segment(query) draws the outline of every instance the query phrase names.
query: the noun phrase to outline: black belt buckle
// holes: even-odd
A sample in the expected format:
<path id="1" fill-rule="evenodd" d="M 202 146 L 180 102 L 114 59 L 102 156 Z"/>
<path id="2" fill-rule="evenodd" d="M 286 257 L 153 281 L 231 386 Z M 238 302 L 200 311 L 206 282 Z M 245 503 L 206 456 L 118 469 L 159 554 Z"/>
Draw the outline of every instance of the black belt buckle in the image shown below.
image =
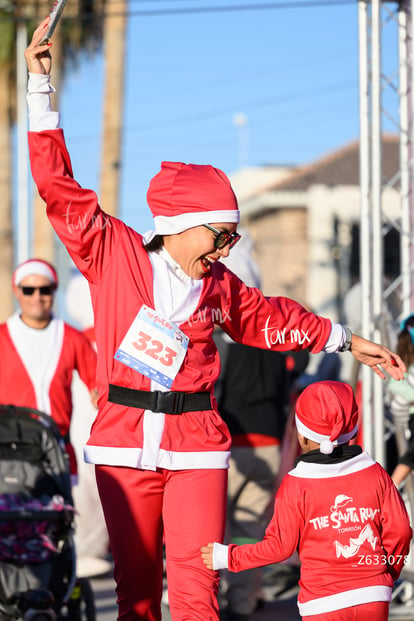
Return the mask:
<path id="1" fill-rule="evenodd" d="M 185 393 L 181 392 L 177 392 L 171 391 L 170 392 L 154 391 L 152 394 L 152 403 L 149 409 L 154 412 L 163 412 L 171 414 L 181 414 L 183 411 Z"/>

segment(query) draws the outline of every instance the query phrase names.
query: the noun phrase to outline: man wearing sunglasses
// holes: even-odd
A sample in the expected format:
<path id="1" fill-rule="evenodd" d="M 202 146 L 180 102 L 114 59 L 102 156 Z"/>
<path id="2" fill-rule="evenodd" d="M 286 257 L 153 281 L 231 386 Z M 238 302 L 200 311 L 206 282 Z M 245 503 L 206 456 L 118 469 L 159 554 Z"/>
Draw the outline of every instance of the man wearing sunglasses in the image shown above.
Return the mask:
<path id="1" fill-rule="evenodd" d="M 19 407 L 31 407 L 51 415 L 57 423 L 61 433 L 65 439 L 71 460 L 72 482 L 76 479 L 76 463 L 74 451 L 69 441 L 69 433 L 72 411 L 72 399 L 71 388 L 73 371 L 77 371 L 82 381 L 86 385 L 95 404 L 97 399 L 96 386 L 96 354 L 88 338 L 81 332 L 54 316 L 52 310 L 55 292 L 58 286 L 58 278 L 55 268 L 45 261 L 38 259 L 30 259 L 15 268 L 12 284 L 18 307 L 17 311 L 4 323 L 0 325 L 0 404 L 12 404 Z"/>

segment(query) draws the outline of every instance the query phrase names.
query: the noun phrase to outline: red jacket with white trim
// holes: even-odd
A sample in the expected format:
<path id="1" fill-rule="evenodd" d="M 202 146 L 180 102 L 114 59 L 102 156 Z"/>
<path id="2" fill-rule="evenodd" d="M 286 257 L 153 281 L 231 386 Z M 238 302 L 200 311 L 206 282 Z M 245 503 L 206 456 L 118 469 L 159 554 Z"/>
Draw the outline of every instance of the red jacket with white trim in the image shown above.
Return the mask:
<path id="1" fill-rule="evenodd" d="M 31 372 L 30 364 L 31 356 L 25 357 L 24 335 L 17 344 L 13 339 L 10 330 L 12 326 L 19 331 L 17 315 L 13 315 L 8 322 L 0 325 L 0 350 L 1 354 L 0 375 L 0 404 L 34 408 L 52 416 L 67 444 L 67 450 L 70 456 L 71 475 L 77 474 L 76 458 L 72 445 L 68 442 L 72 412 L 72 383 L 73 371 L 77 371 L 81 379 L 90 391 L 96 388 L 96 353 L 87 337 L 73 327 L 60 320 L 51 320 L 59 325 L 60 335 L 53 344 L 53 354 L 48 361 L 48 368 L 41 370 L 41 377 L 36 373 Z"/>
<path id="2" fill-rule="evenodd" d="M 65 144 L 62 129 L 29 132 L 29 148 L 33 177 L 46 204 L 49 219 L 79 269 L 89 281 L 94 312 L 98 360 L 97 378 L 99 395 L 99 411 L 87 446 L 87 459 L 95 463 L 155 468 L 226 467 L 230 442 L 230 435 L 218 412 L 213 398 L 213 410 L 179 415 L 167 415 L 145 412 L 138 408 L 128 408 L 107 401 L 109 384 L 144 390 L 151 390 L 151 380 L 114 359 L 114 355 L 142 305 L 155 309 L 154 290 L 156 279 L 150 257 L 142 246 L 142 236 L 118 219 L 108 215 L 100 208 L 95 192 L 80 187 L 73 177 L 70 159 Z M 233 340 L 260 347 L 286 351 L 306 348 L 315 353 L 321 351 L 328 339 L 331 329 L 331 321 L 311 314 L 294 301 L 281 297 L 267 298 L 258 290 L 249 288 L 217 261 L 203 281 L 199 298 L 191 313 L 178 327 L 191 339 L 185 358 L 170 390 L 191 392 L 206 391 L 212 392 L 220 370 L 219 358 L 212 336 L 215 323 L 219 323 Z"/>
<path id="3" fill-rule="evenodd" d="M 409 553 L 412 531 L 403 500 L 386 471 L 365 452 L 336 463 L 325 456 L 326 463 L 310 462 L 314 454 L 320 455 L 319 451 L 312 451 L 300 459 L 296 467 L 284 478 L 276 496 L 273 516 L 262 541 L 254 544 L 228 546 L 227 566 L 232 571 L 246 570 L 255 567 L 281 562 L 298 550 L 301 566 L 300 591 L 297 599 L 300 615 L 315 615 L 373 601 L 390 601 L 393 583 L 399 576 Z M 356 446 L 344 450 L 356 452 L 361 450 Z"/>
<path id="4" fill-rule="evenodd" d="M 50 384 L 47 388 L 50 402 L 50 411 L 44 413 L 51 415 L 57 424 L 62 435 L 68 436 L 72 412 L 72 398 L 71 387 L 73 371 L 78 371 L 80 377 L 91 392 L 96 386 L 96 354 L 87 337 L 70 325 L 64 323 L 64 332 L 60 350 L 57 357 L 57 363 Z M 36 391 L 23 360 L 19 354 L 11 337 L 6 323 L 0 325 L 0 350 L 2 358 L 0 374 L 0 404 L 42 409 L 36 399 Z"/>

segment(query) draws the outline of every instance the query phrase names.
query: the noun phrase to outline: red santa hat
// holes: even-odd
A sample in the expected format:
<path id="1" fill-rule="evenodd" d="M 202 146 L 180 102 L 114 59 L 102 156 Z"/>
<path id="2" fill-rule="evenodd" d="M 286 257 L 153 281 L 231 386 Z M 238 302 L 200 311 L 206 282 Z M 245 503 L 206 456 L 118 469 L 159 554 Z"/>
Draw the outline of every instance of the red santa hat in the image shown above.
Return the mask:
<path id="1" fill-rule="evenodd" d="M 321 381 L 308 385 L 297 399 L 295 416 L 297 429 L 301 435 L 320 444 L 320 452 L 326 454 L 331 454 L 335 445 L 343 444 L 349 441 L 356 433 L 358 429 L 358 408 L 352 388 L 346 383 L 334 381 Z"/>
<path id="2" fill-rule="evenodd" d="M 41 275 L 47 277 L 57 288 L 58 282 L 58 278 L 57 273 L 53 265 L 42 259 L 30 259 L 16 266 L 13 275 L 13 285 L 18 286 L 25 277 L 32 275 Z"/>
<path id="3" fill-rule="evenodd" d="M 147 194 L 147 200 L 154 219 L 156 233 L 162 235 L 176 234 L 190 228 L 209 223 L 237 223 L 241 220 L 236 198 L 228 178 L 222 171 L 209 165 L 202 165 L 186 164 L 178 162 L 162 162 L 160 172 L 151 180 Z"/>

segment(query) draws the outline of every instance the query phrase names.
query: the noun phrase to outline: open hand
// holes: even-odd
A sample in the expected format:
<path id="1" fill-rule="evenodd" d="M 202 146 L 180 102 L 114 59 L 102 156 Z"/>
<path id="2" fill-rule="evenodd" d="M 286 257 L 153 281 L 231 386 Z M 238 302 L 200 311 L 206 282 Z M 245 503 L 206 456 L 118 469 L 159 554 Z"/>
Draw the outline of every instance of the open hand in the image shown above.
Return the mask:
<path id="1" fill-rule="evenodd" d="M 46 74 L 46 75 L 50 74 L 52 61 L 49 49 L 52 44 L 50 42 L 40 46 L 39 44 L 47 29 L 50 19 L 49 15 L 45 20 L 44 19 L 35 31 L 34 31 L 31 42 L 25 51 L 25 57 L 28 69 L 30 73 Z"/>
<path id="2" fill-rule="evenodd" d="M 203 546 L 201 549 L 201 556 L 203 561 L 207 567 L 207 568 L 212 570 L 214 569 L 213 564 L 213 543 L 209 543 L 207 546 Z"/>
<path id="3" fill-rule="evenodd" d="M 353 333 L 352 338 L 351 352 L 358 361 L 369 366 L 382 379 L 386 379 L 385 371 L 392 377 L 397 380 L 404 379 L 404 373 L 407 369 L 400 357 L 392 352 L 387 348 L 383 346 L 365 339 Z"/>

